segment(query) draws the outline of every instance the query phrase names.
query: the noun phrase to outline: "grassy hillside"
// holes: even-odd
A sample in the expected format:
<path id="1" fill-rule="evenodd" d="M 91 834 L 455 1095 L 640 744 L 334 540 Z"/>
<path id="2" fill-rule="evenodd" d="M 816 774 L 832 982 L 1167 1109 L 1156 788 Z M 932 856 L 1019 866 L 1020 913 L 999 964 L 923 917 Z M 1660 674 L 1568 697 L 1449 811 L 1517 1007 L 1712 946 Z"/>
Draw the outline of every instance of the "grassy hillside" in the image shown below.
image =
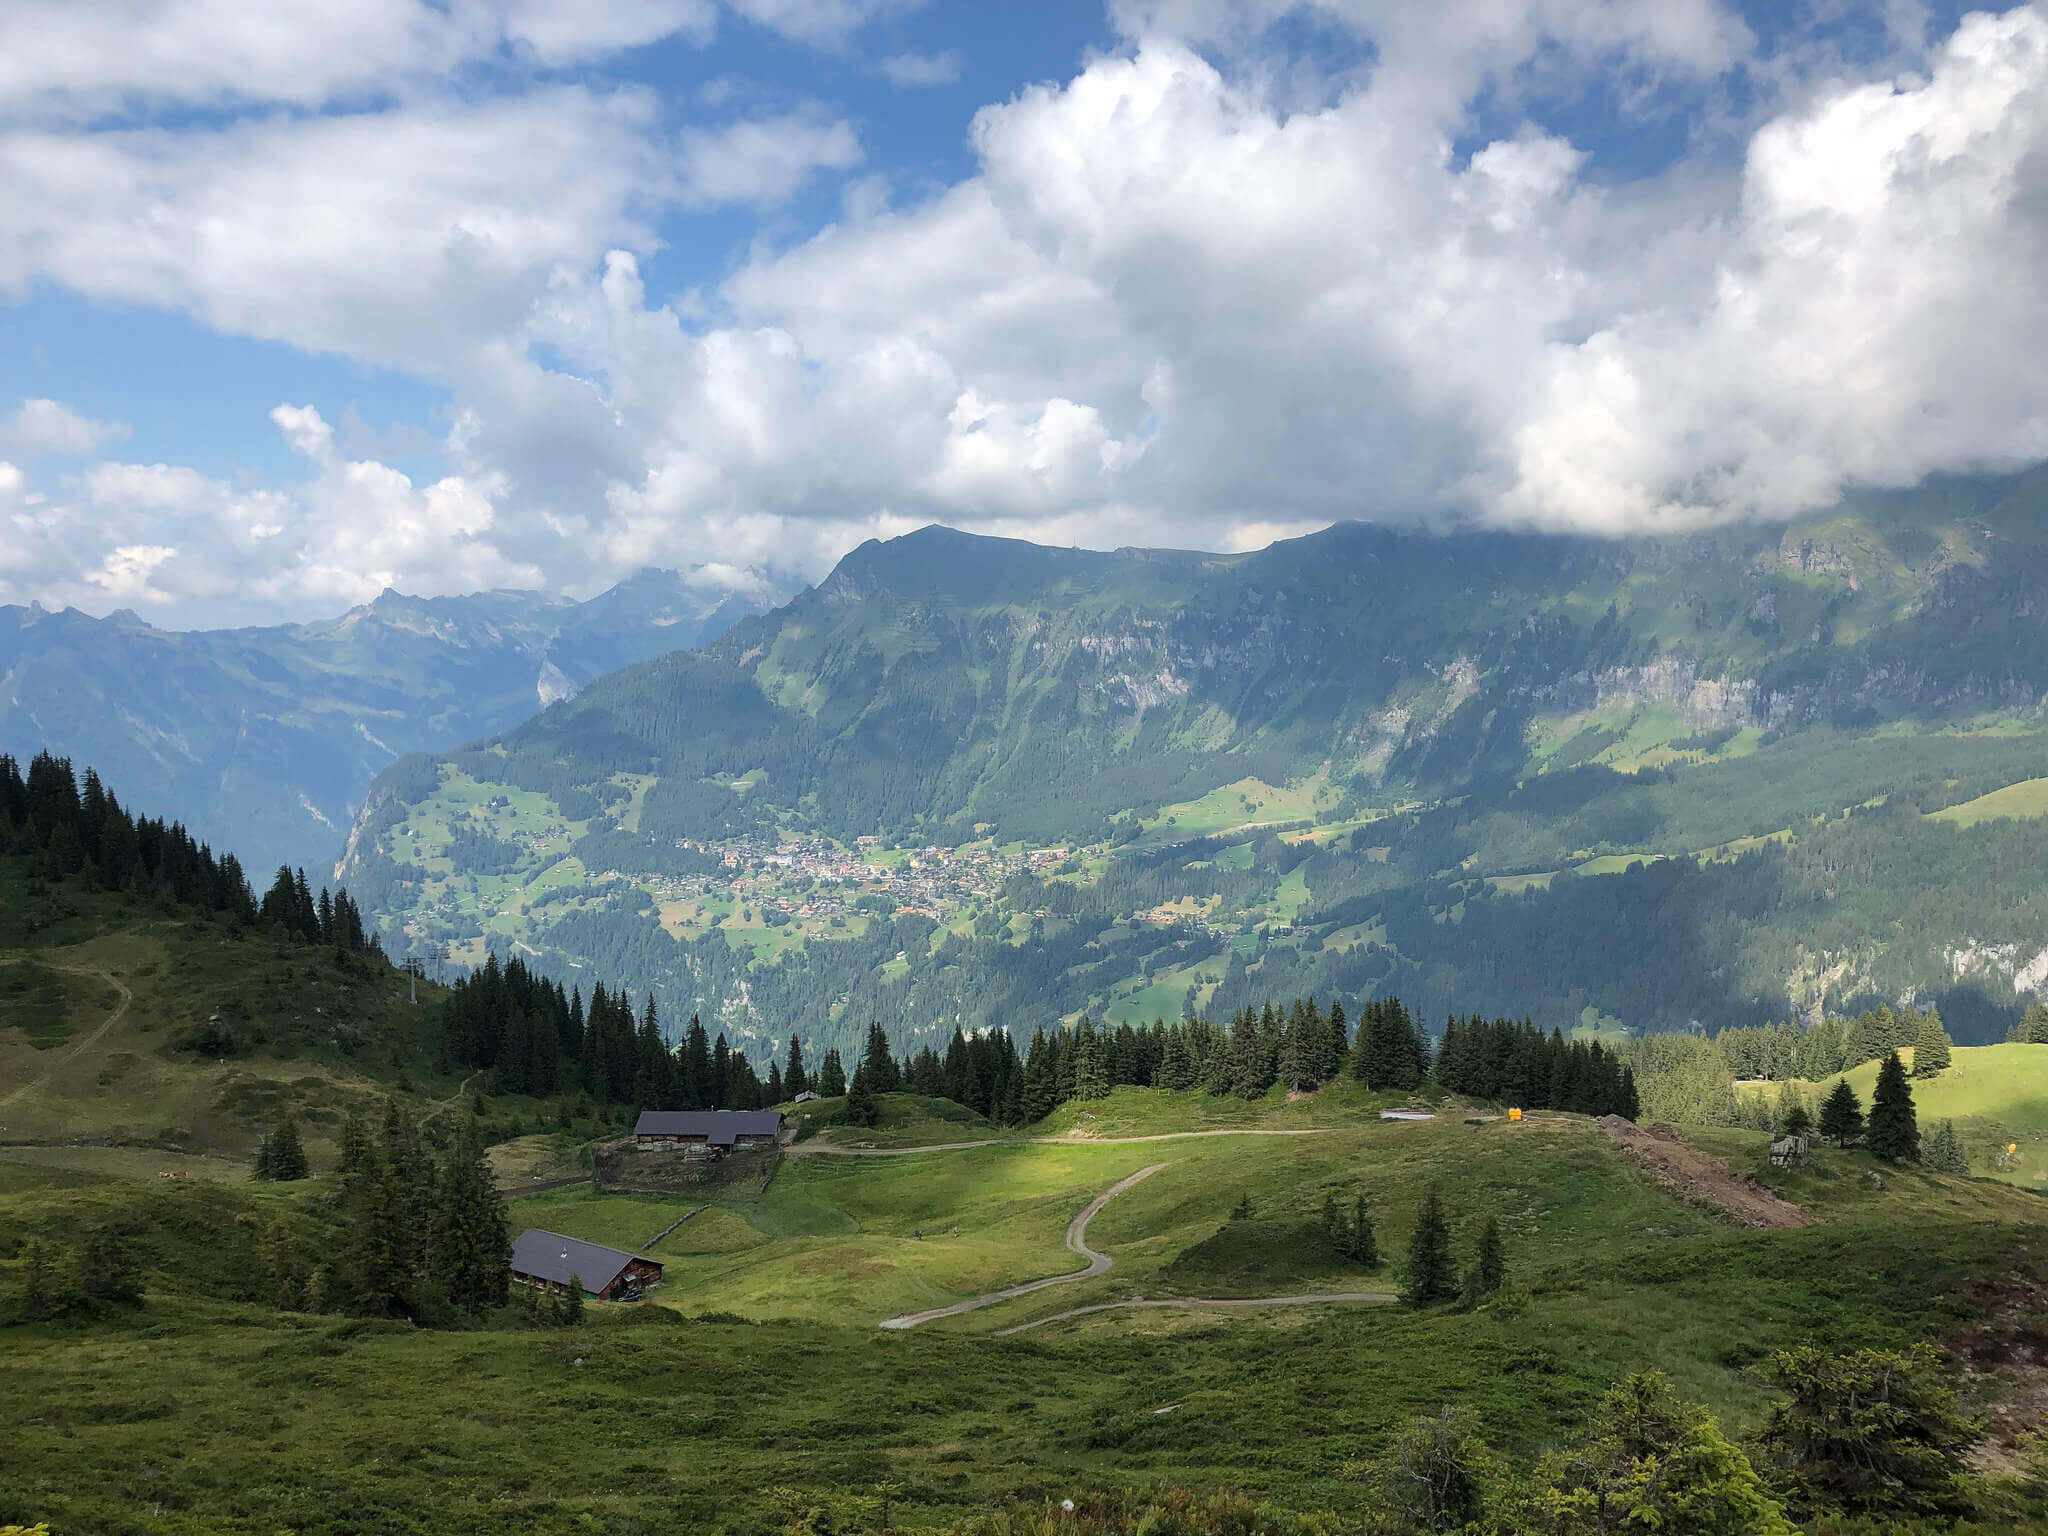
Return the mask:
<path id="1" fill-rule="evenodd" d="M 395 949 L 475 962 L 490 948 L 622 977 L 762 1048 L 792 1031 L 816 1054 L 881 1018 L 912 1034 L 1228 1012 L 1260 997 L 1398 992 L 1427 1017 L 1473 1009 L 1636 1029 L 1747 1022 L 1913 994 L 1937 1000 L 1961 1040 L 1999 1039 L 2048 925 L 2048 820 L 2039 817 L 2048 653 L 2029 605 L 2048 569 L 2040 474 L 1909 497 L 1863 497 L 1789 528 L 1744 527 L 1682 540 L 1599 542 L 1542 536 L 1402 534 L 1355 524 L 1246 555 L 1053 550 L 935 530 L 860 548 L 819 588 L 694 652 L 622 671 L 496 740 L 392 767 L 354 828 L 346 868 Z"/>
<path id="2" fill-rule="evenodd" d="M 1974 1172 L 2048 1193 L 2048 1044 L 2002 1044 L 1953 1048 L 1951 1066 L 1935 1077 L 1911 1080 L 1916 1113 L 1923 1137 L 1945 1118 L 1954 1120 Z M 1866 1108 L 1870 1104 L 1880 1063 L 1872 1060 L 1844 1074 Z M 2003 1169 L 1994 1163 L 1994 1150 L 2016 1144 L 2018 1152 Z M 1837 1078 L 1802 1086 L 1816 1099 L 1825 1094 Z M 1775 1085 L 1745 1085 L 1746 1091 L 1776 1093 Z M 1910 1068 L 1913 1054 L 1909 1047 L 1899 1053 Z"/>
<path id="3" fill-rule="evenodd" d="M 580 1332 L 442 1332 L 270 1311 L 241 1298 L 245 1237 L 209 1248 L 193 1233 L 248 1233 L 275 1208 L 318 1221 L 323 1189 L 169 1189 L 73 1172 L 39 1186 L 0 1150 L 0 1289 L 16 1284 L 22 1235 L 132 1207 L 151 1248 L 149 1300 L 138 1312 L 10 1330 L 0 1429 L 12 1451 L 0 1519 L 50 1518 L 58 1531 L 230 1532 L 403 1530 L 781 1533 L 806 1508 L 831 1530 L 876 1530 L 886 1484 L 892 1529 L 935 1529 L 1007 1496 L 1058 1497 L 1117 1483 L 1244 1489 L 1288 1507 L 1358 1515 L 1368 1494 L 1359 1474 L 1409 1418 L 1449 1402 L 1472 1408 L 1499 1453 L 1518 1464 L 1567 1439 L 1608 1382 L 1653 1363 L 1737 1431 L 1756 1423 L 1770 1395 L 1750 1369 L 1772 1348 L 2000 1338 L 2013 1288 L 2048 1281 L 2047 1206 L 2006 1186 L 1904 1173 L 1872 1189 L 1858 1154 L 1831 1154 L 1786 1189 L 1824 1219 L 1796 1231 L 1748 1232 L 1670 1197 L 1585 1120 L 1379 1122 L 1373 1104 L 1337 1091 L 1253 1110 L 1327 1135 L 939 1149 L 897 1157 L 793 1156 L 758 1202 L 700 1210 L 653 1249 L 668 1268 L 654 1305 L 594 1308 Z M 1473 1313 L 1344 1304 L 1277 1311 L 1105 1311 L 1006 1339 L 993 1330 L 1100 1299 L 1384 1288 L 1390 1275 L 1346 1269 L 1312 1231 L 1324 1193 L 1369 1196 L 1385 1251 L 1397 1256 L 1425 1187 L 1443 1190 L 1461 1257 L 1489 1214 L 1506 1232 L 1513 1293 Z M 1108 1274 L 906 1332 L 877 1331 L 882 1315 L 1075 1266 L 1060 1236 L 1079 1207 L 1124 1174 L 1158 1161 L 1168 1165 L 1103 1208 L 1087 1239 L 1116 1260 Z M 692 1207 L 568 1190 L 516 1202 L 514 1220 L 635 1246 Z M 1113 1111 L 1129 1123 L 1194 1130 L 1171 1101 L 1146 1108 L 1128 1091 Z M 1747 1169 L 1762 1138 L 1729 1132 L 1708 1143 Z M 1970 1389 L 1988 1403 L 2016 1384 L 1987 1364 Z"/>
<path id="4" fill-rule="evenodd" d="M 161 1167 L 208 1173 L 235 1167 L 285 1112 L 299 1117 L 317 1162 L 325 1156 L 348 1108 L 395 1090 L 422 1102 L 447 1099 L 459 1084 L 436 1071 L 432 1038 L 442 989 L 406 976 L 381 957 L 289 942 L 260 931 L 238 930 L 225 919 L 70 880 L 53 885 L 30 879 L 25 858 L 0 854 L 0 1143 L 45 1143 L 43 1158 L 83 1169 L 116 1172 L 156 1171 L 140 1159 L 153 1147 Z M 109 1146 L 54 1148 L 79 1141 Z"/>

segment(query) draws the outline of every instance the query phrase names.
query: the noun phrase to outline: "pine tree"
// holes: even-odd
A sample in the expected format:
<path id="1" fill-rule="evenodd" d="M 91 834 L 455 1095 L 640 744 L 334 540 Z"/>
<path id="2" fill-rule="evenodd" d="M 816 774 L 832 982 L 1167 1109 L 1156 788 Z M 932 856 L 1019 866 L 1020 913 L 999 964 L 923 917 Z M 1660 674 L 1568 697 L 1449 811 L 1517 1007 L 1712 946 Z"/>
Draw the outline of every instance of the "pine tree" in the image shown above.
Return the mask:
<path id="1" fill-rule="evenodd" d="M 844 1116 L 848 1124 L 864 1127 L 873 1127 L 878 1119 L 878 1106 L 875 1093 L 869 1079 L 867 1062 L 863 1060 L 856 1068 L 852 1082 L 847 1088 Z"/>
<path id="2" fill-rule="evenodd" d="M 2020 1020 L 2012 1026 L 2007 1035 L 2007 1042 L 2015 1043 L 2048 1044 L 2048 1005 L 2037 999 L 2027 1005 Z"/>
<path id="3" fill-rule="evenodd" d="M 1922 1016 L 1915 1034 L 1913 1076 L 1917 1078 L 1934 1077 L 1951 1065 L 1951 1042 L 1937 1013 L 1930 1011 Z"/>
<path id="4" fill-rule="evenodd" d="M 1426 1307 L 1450 1298 L 1455 1292 L 1456 1277 L 1450 1252 L 1447 1220 L 1437 1188 L 1432 1183 L 1426 1194 L 1409 1247 L 1403 1273 L 1402 1300 L 1412 1307 Z"/>
<path id="5" fill-rule="evenodd" d="M 1839 1147 L 1845 1147 L 1864 1133 L 1864 1120 L 1860 1098 L 1845 1079 L 1838 1081 L 1823 1103 L 1818 1124 L 1819 1133 Z"/>
<path id="6" fill-rule="evenodd" d="M 1346 1234 L 1345 1256 L 1360 1267 L 1368 1269 L 1377 1268 L 1380 1262 L 1377 1246 L 1375 1227 L 1365 1197 L 1361 1194 L 1355 1198 L 1351 1219 Z"/>
<path id="7" fill-rule="evenodd" d="M 1900 1163 L 1917 1161 L 1919 1156 L 1919 1135 L 1911 1091 L 1904 1068 L 1896 1051 L 1887 1053 L 1881 1066 L 1867 1123 L 1866 1142 L 1871 1152 L 1888 1161 Z"/>
<path id="8" fill-rule="evenodd" d="M 401 1315 L 409 1309 L 413 1270 L 405 1258 L 410 1245 L 405 1227 L 404 1206 L 390 1167 L 379 1164 L 360 1181 L 357 1197 L 347 1216 L 347 1231 L 341 1258 L 353 1304 L 360 1311 L 375 1315 Z"/>
<path id="9" fill-rule="evenodd" d="M 479 1137 L 465 1128 L 449 1152 L 438 1183 L 428 1247 L 428 1269 L 455 1307 L 478 1316 L 506 1303 L 511 1249 L 503 1199 L 498 1192 Z"/>
<path id="10" fill-rule="evenodd" d="M 358 1172 L 370 1155 L 371 1147 L 367 1121 L 360 1108 L 352 1105 L 345 1118 L 340 1139 L 340 1156 L 336 1171 L 345 1176 Z"/>
<path id="11" fill-rule="evenodd" d="M 1504 1251 L 1496 1221 L 1490 1216 L 1482 1227 L 1473 1263 L 1467 1270 L 1464 1282 L 1464 1300 L 1468 1306 L 1477 1304 L 1480 1300 L 1501 1290 L 1505 1284 L 1507 1275 Z"/>
<path id="12" fill-rule="evenodd" d="M 308 1177 L 308 1163 L 295 1119 L 287 1116 L 263 1143 L 258 1151 L 255 1178 L 278 1181 L 297 1181 Z"/>
<path id="13" fill-rule="evenodd" d="M 1951 1120 L 1944 1119 L 1922 1148 L 1922 1164 L 1932 1171 L 1962 1176 L 1970 1174 L 1969 1164 Z"/>

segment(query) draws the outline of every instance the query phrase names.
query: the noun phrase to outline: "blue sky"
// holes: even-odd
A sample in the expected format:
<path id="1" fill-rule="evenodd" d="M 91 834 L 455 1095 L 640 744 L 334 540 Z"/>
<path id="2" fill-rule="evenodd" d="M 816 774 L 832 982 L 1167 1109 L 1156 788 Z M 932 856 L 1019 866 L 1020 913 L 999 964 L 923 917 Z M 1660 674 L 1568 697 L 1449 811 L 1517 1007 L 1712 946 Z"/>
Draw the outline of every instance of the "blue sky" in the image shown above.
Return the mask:
<path id="1" fill-rule="evenodd" d="M 1351 516 L 1627 532 L 1810 511 L 1843 489 L 2048 459 L 2048 408 L 2035 359 L 2048 349 L 2048 11 L 1826 0 L 1794 7 L 1699 0 L 1508 0 L 1464 10 L 1377 0 L 1140 0 L 1020 7 L 867 0 L 380 0 L 304 10 L 289 28 L 193 0 L 24 0 L 0 15 L 0 190 L 20 213 L 0 239 L 0 596 L 196 624 L 317 616 L 392 586 L 427 592 L 522 584 L 586 593 L 648 562 L 696 569 L 707 589 L 812 580 L 853 543 L 935 521 L 1059 542 L 1242 548 Z"/>

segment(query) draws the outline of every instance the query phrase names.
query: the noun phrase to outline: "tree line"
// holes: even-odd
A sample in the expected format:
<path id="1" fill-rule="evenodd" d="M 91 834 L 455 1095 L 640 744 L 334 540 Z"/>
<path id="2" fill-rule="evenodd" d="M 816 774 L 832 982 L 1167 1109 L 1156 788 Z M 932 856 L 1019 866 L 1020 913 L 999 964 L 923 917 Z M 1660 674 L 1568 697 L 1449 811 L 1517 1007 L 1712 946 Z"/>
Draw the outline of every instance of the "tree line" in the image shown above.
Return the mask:
<path id="1" fill-rule="evenodd" d="M 181 824 L 131 814 L 90 767 L 79 780 L 69 759 L 40 751 L 23 772 L 14 756 L 0 753 L 0 850 L 27 854 L 32 878 L 51 882 L 80 878 L 105 891 L 157 896 L 183 908 L 224 916 L 236 929 L 266 928 L 282 939 L 352 951 L 381 952 L 377 936 L 366 928 L 359 908 L 346 891 L 312 893 L 303 870 L 281 867 L 260 904 L 237 857 L 194 840 Z"/>

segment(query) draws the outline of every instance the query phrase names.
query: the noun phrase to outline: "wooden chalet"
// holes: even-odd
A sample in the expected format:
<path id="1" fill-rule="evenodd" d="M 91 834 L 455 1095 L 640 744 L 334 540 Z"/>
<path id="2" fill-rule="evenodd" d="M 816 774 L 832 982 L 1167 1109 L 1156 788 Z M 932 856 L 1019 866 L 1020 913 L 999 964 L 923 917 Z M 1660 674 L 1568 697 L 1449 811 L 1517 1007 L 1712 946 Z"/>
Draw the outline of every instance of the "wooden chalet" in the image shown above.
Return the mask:
<path id="1" fill-rule="evenodd" d="M 683 1147 L 704 1149 L 714 1156 L 722 1156 L 735 1148 L 773 1146 L 780 1135 L 783 1117 L 778 1111 L 719 1111 L 643 1111 L 635 1125 L 634 1142 L 641 1148 Z"/>
<path id="2" fill-rule="evenodd" d="M 565 1291 L 573 1276 L 587 1296 L 605 1300 L 636 1300 L 661 1279 L 661 1263 L 626 1252 L 541 1229 L 526 1229 L 515 1239 L 510 1265 L 515 1280 Z"/>

